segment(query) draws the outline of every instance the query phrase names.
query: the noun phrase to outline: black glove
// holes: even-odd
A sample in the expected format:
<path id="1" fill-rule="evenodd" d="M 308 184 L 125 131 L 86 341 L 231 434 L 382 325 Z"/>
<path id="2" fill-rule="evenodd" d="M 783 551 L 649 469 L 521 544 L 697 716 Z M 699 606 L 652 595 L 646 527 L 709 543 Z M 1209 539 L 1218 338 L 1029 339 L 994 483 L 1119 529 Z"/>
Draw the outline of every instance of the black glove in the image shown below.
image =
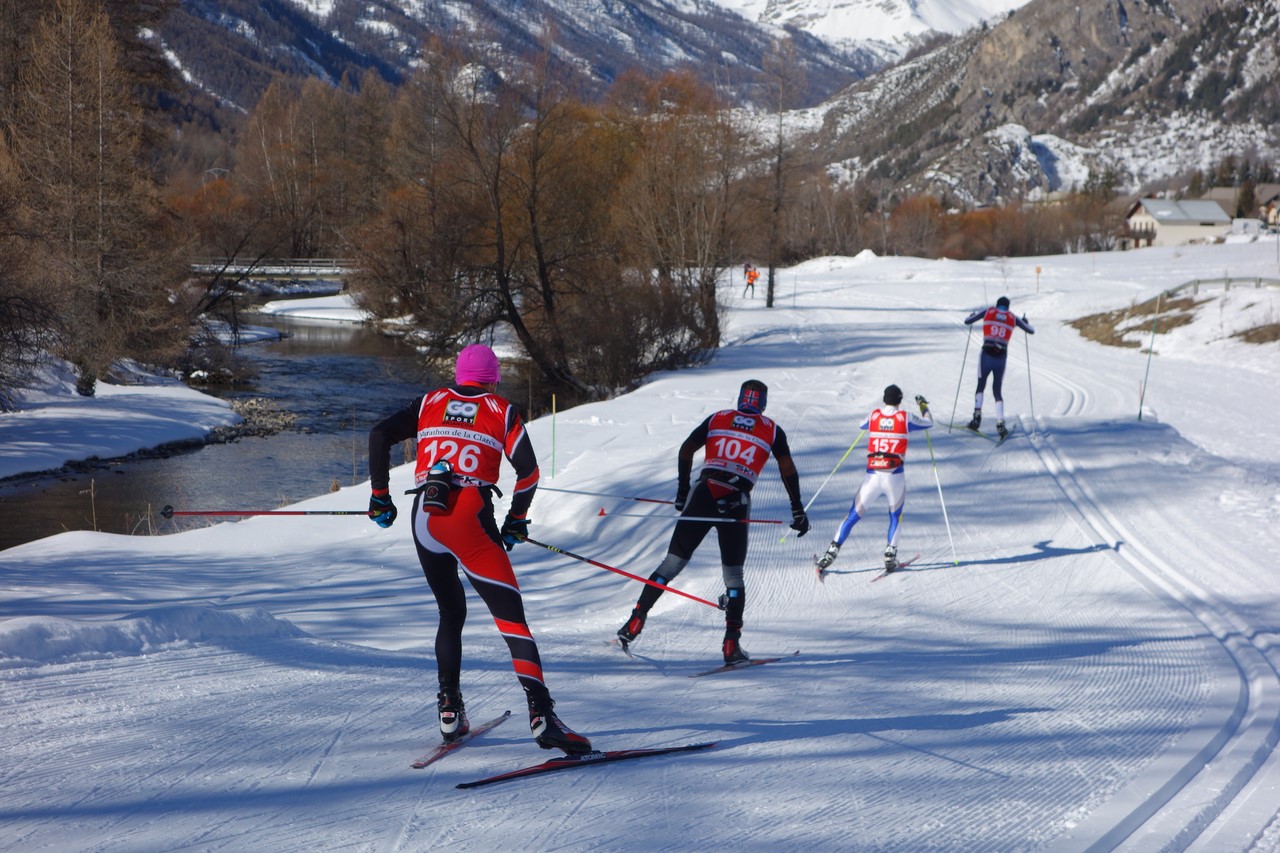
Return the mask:
<path id="1" fill-rule="evenodd" d="M 928 402 L 922 395 L 918 395 L 914 398 L 922 415 L 928 413 Z"/>
<path id="2" fill-rule="evenodd" d="M 527 539 L 529 523 L 527 519 L 517 519 L 508 515 L 504 521 L 500 531 L 505 549 L 509 552 L 518 544 Z"/>
<path id="3" fill-rule="evenodd" d="M 370 499 L 369 510 L 370 517 L 382 528 L 389 528 L 394 522 L 397 516 L 397 510 L 389 494 L 373 494 Z"/>
<path id="4" fill-rule="evenodd" d="M 803 507 L 796 507 L 792 509 L 793 521 L 789 527 L 797 532 L 797 538 L 803 537 L 811 528 L 809 520 Z"/>
<path id="5" fill-rule="evenodd" d="M 677 512 L 683 512 L 688 499 L 689 486 L 687 484 L 681 484 L 678 488 L 676 497 L 674 501 L 674 506 Z"/>

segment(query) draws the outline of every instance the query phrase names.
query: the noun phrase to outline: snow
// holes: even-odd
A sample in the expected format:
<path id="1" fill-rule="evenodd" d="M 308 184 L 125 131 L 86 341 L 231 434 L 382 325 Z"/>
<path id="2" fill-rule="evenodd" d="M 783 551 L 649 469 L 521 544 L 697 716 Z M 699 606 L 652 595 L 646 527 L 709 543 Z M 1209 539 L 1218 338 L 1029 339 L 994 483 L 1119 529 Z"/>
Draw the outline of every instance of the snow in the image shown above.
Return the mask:
<path id="1" fill-rule="evenodd" d="M 909 40 L 931 32 L 960 33 L 986 21 L 993 21 L 1025 5 L 1027 0 L 865 0 L 792 0 L 788 3 L 769 0 L 715 0 L 716 4 L 737 13 L 748 20 L 780 27 L 787 26 L 799 28 L 828 43 L 850 45 L 871 42 L 884 42 L 901 46 Z"/>
<path id="2" fill-rule="evenodd" d="M 671 498 L 677 446 L 707 413 L 729 405 L 748 376 L 769 383 L 769 413 L 787 430 L 815 530 L 801 541 L 781 526 L 757 525 L 748 559 L 745 645 L 755 656 L 801 652 L 781 663 L 700 679 L 686 677 L 718 662 L 721 614 L 675 594 L 662 597 L 629 660 L 604 643 L 630 612 L 639 584 L 528 543 L 512 552 L 559 715 L 602 749 L 720 741 L 713 750 L 584 769 L 464 792 L 455 784 L 546 759 L 529 738 L 505 646 L 476 597 L 465 634 L 464 691 L 473 723 L 513 709 L 515 719 L 424 771 L 407 765 L 434 743 L 434 607 L 403 519 L 386 531 L 359 517 L 262 517 L 152 537 L 70 532 L 0 552 L 0 847 L 7 849 L 710 850 L 1280 850 L 1280 629 L 1279 625 L 1280 469 L 1270 431 L 1280 414 L 1280 344 L 1245 345 L 1231 331 L 1277 320 L 1276 287 L 1201 287 L 1195 320 L 1155 339 L 1155 353 L 1091 344 L 1066 324 L 1084 314 L 1125 308 L 1192 279 L 1280 277 L 1280 246 L 1268 238 L 1209 246 L 976 262 L 826 257 L 780 272 L 777 305 L 740 297 L 741 280 L 725 282 L 727 343 L 708 365 L 659 375 L 621 398 L 571 409 L 529 424 L 544 470 L 530 525 L 535 539 L 646 577 L 660 562 L 672 528 L 669 508 L 572 492 Z M 887 383 L 929 398 L 939 426 L 911 443 L 901 551 L 917 563 L 872 585 L 885 528 L 882 504 L 855 528 L 825 584 L 816 582 L 810 561 L 834 533 L 861 478 L 860 448 L 840 461 Z M 1001 447 L 946 425 L 969 414 L 977 346 L 960 319 L 1005 293 L 1038 333 L 1014 338 L 1004 396 L 1014 435 Z M 98 405 L 78 399 L 55 418 L 52 392 L 30 412 L 0 416 L 0 447 L 59 457 L 105 450 L 82 418 Z M 155 441 L 210 420 L 221 406 L 161 385 L 155 393 L 187 417 L 141 405 L 115 412 L 121 426 Z M 675 586 L 712 601 L 722 591 L 714 537 L 707 539 Z M 771 463 L 754 495 L 757 519 L 787 518 L 786 496 Z M 299 509 L 363 509 L 368 483 L 299 503 Z M 393 469 L 393 494 L 401 495 L 412 473 Z"/>
<path id="3" fill-rule="evenodd" d="M 42 383 L 15 396 L 19 411 L 0 415 L 0 478 L 58 469 L 70 462 L 95 458 L 115 458 L 171 442 L 201 439 L 215 427 L 239 423 L 242 419 L 231 410 L 228 403 L 193 390 L 176 379 L 151 378 L 148 385 L 121 385 L 99 380 L 94 397 L 82 397 L 75 393 L 75 380 L 67 365 L 51 365 L 42 372 Z"/>

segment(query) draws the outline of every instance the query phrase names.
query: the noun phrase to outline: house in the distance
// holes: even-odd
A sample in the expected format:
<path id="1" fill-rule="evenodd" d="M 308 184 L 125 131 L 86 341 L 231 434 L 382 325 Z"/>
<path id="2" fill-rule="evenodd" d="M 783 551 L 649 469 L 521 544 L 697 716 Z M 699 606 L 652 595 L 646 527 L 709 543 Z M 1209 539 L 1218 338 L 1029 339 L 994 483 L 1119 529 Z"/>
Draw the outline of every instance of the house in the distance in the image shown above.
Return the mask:
<path id="1" fill-rule="evenodd" d="M 1260 183 L 1252 186 L 1252 195 L 1256 208 L 1240 211 L 1242 188 L 1229 186 L 1223 187 L 1213 187 L 1202 195 L 1200 199 L 1215 201 L 1231 216 L 1235 217 L 1238 212 L 1241 217 L 1248 219 L 1259 219 L 1273 227 L 1277 224 L 1278 210 L 1280 206 L 1280 183 Z"/>
<path id="2" fill-rule="evenodd" d="M 1177 200 L 1144 198 L 1133 203 L 1125 217 L 1124 229 L 1118 240 L 1118 247 L 1122 250 L 1144 246 L 1174 246 L 1218 240 L 1231 228 L 1232 220 L 1218 202 L 1207 200 Z"/>

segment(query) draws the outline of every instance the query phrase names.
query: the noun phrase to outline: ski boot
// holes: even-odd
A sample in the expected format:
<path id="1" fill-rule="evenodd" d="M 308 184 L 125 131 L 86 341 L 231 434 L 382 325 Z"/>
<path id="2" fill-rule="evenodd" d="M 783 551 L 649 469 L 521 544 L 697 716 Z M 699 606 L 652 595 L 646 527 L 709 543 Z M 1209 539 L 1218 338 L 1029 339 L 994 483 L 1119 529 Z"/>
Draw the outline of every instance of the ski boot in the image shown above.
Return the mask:
<path id="1" fill-rule="evenodd" d="M 645 616 L 638 609 L 634 609 L 628 621 L 616 632 L 617 642 L 624 651 L 628 650 L 629 644 L 637 638 L 643 629 L 645 622 Z"/>
<path id="2" fill-rule="evenodd" d="M 820 571 L 827 569 L 835 560 L 839 552 L 840 548 L 839 543 L 832 541 L 824 554 L 818 561 L 817 566 Z"/>
<path id="3" fill-rule="evenodd" d="M 981 410 L 975 410 L 972 419 L 966 426 L 967 429 L 974 431 L 978 431 L 981 423 Z"/>
<path id="4" fill-rule="evenodd" d="M 530 729 L 538 746 L 543 749 L 560 749 L 571 756 L 593 751 L 589 739 L 573 731 L 558 718 L 554 711 L 554 702 L 549 696 L 537 697 L 529 694 Z"/>
<path id="5" fill-rule="evenodd" d="M 1009 432 L 1003 420 L 998 420 L 996 426 L 996 430 L 1001 441 L 1007 438 L 1009 434 Z"/>
<path id="6" fill-rule="evenodd" d="M 895 545 L 889 544 L 886 548 L 883 555 L 884 559 L 885 572 L 892 572 L 898 568 L 898 563 L 896 558 L 897 554 L 897 549 Z"/>
<path id="7" fill-rule="evenodd" d="M 750 661 L 749 654 L 741 647 L 737 638 L 726 636 L 722 645 L 722 649 L 725 665 L 734 666 L 742 664 Z"/>
<path id="8" fill-rule="evenodd" d="M 442 737 L 445 743 L 454 742 L 468 733 L 470 728 L 461 692 L 458 688 L 442 687 L 438 695 L 438 709 L 439 725 Z"/>

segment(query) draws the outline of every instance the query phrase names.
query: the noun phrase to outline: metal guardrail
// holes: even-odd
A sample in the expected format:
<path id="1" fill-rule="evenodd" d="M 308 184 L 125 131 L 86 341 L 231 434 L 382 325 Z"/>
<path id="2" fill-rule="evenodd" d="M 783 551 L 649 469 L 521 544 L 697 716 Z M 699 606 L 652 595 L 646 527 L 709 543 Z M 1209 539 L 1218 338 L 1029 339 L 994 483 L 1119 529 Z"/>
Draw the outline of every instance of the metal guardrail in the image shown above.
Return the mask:
<path id="1" fill-rule="evenodd" d="M 1179 292 L 1190 289 L 1193 295 L 1198 293 L 1201 287 L 1220 286 L 1228 291 L 1233 287 L 1251 287 L 1258 289 L 1263 287 L 1280 288 L 1280 279 L 1256 277 L 1248 278 L 1223 277 L 1221 278 L 1192 280 L 1170 289 L 1164 291 L 1166 296 L 1171 296 Z"/>
<path id="2" fill-rule="evenodd" d="M 223 258 L 199 258 L 191 261 L 190 268 L 196 274 L 212 274 L 223 273 L 240 276 L 264 278 L 316 276 L 345 277 L 356 270 L 354 262 L 343 259 L 309 259 L 271 258 L 258 261 L 241 261 Z"/>

